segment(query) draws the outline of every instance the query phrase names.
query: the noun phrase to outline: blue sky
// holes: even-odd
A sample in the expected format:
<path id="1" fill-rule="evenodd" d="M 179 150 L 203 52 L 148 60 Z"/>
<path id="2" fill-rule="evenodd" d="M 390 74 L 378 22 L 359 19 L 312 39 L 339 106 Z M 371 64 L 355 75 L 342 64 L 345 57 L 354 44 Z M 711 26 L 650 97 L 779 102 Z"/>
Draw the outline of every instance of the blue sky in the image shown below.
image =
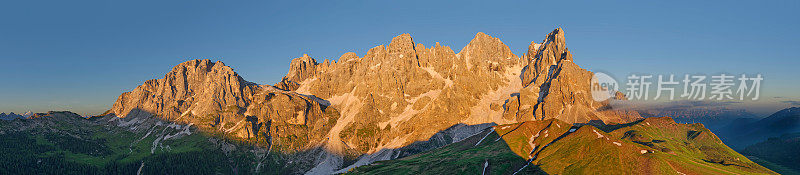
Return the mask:
<path id="1" fill-rule="evenodd" d="M 798 1 L 711 1 L 705 2 L 683 1 L 647 2 L 631 1 L 490 1 L 312 1 L 304 3 L 286 2 L 166 1 L 0 1 L 0 83 L 0 111 L 9 112 L 69 110 L 84 114 L 96 114 L 107 110 L 120 93 L 131 90 L 148 79 L 160 78 L 175 65 L 186 60 L 201 58 L 220 60 L 231 66 L 247 80 L 261 84 L 274 84 L 287 72 L 289 60 L 306 53 L 320 60 L 325 58 L 336 59 L 345 52 L 355 52 L 362 56 L 369 48 L 387 43 L 393 36 L 409 32 L 415 40 L 428 46 L 440 42 L 458 51 L 479 31 L 502 39 L 516 54 L 522 54 L 531 41 L 540 42 L 547 33 L 560 26 L 566 31 L 567 43 L 577 63 L 588 70 L 608 72 L 620 80 L 631 73 L 667 74 L 700 73 L 762 74 L 765 78 L 762 88 L 763 100 L 752 104 L 776 109 L 788 106 L 784 101 L 800 100 L 800 78 L 798 72 L 800 44 Z"/>

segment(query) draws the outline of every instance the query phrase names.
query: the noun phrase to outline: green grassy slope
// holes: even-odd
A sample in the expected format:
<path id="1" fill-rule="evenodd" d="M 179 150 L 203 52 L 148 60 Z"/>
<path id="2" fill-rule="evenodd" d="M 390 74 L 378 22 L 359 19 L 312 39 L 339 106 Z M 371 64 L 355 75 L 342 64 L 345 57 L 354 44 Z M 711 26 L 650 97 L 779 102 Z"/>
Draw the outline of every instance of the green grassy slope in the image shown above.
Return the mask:
<path id="1" fill-rule="evenodd" d="M 354 174 L 381 174 L 386 173 L 409 174 L 482 174 L 484 163 L 488 161 L 488 170 L 493 174 L 512 174 L 525 165 L 527 160 L 532 161 L 519 172 L 525 174 L 709 174 L 774 174 L 776 173 L 755 163 L 724 145 L 715 135 L 699 124 L 677 124 L 670 118 L 649 118 L 644 120 L 626 124 L 576 127 L 557 120 L 533 121 L 515 124 L 495 126 L 492 132 L 488 130 L 463 141 L 445 147 L 402 159 L 379 162 L 368 166 L 358 167 L 350 172 Z M 476 146 L 475 141 L 485 136 L 489 132 L 486 139 Z M 516 158 L 507 157 L 513 154 Z"/>
<path id="2" fill-rule="evenodd" d="M 185 129 L 178 129 L 168 124 L 154 125 L 144 130 L 135 131 L 122 127 L 94 123 L 90 120 L 68 115 L 51 115 L 53 116 L 28 120 L 0 121 L 0 174 L 135 174 L 139 172 L 146 174 L 247 174 L 252 173 L 257 159 L 247 146 L 238 146 L 230 151 L 222 148 L 227 146 L 219 136 L 206 135 L 193 129 L 188 130 L 193 134 L 179 134 Z M 263 160 L 262 173 L 284 173 L 279 162 Z"/>
<path id="3" fill-rule="evenodd" d="M 493 174 L 510 174 L 526 164 L 526 160 L 522 158 L 510 151 L 508 145 L 501 141 L 495 142 L 500 136 L 495 132 L 491 132 L 487 130 L 459 142 L 434 150 L 394 160 L 376 162 L 369 166 L 364 166 L 353 169 L 350 173 L 359 174 L 481 174 L 484 170 L 484 165 L 488 164 L 487 172 Z M 528 174 L 542 173 L 534 168 L 529 168 L 524 170 Z"/>

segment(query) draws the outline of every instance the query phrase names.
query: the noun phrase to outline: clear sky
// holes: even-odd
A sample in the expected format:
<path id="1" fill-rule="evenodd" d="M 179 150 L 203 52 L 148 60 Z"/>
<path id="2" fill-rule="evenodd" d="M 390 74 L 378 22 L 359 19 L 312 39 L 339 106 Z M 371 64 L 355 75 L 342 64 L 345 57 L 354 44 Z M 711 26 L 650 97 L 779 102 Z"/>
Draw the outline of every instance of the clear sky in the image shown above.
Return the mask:
<path id="1" fill-rule="evenodd" d="M 231 66 L 247 80 L 261 84 L 274 84 L 287 72 L 289 61 L 306 53 L 320 60 L 325 58 L 336 59 L 345 52 L 355 52 L 362 56 L 369 48 L 388 43 L 391 37 L 409 32 L 416 41 L 430 47 L 435 41 L 451 47 L 457 52 L 471 40 L 477 32 L 483 32 L 501 39 L 520 56 L 531 41 L 541 42 L 545 35 L 558 26 L 566 31 L 567 45 L 573 53 L 575 62 L 587 70 L 608 72 L 620 80 L 631 73 L 663 74 L 668 73 L 703 73 L 762 74 L 765 78 L 762 88 L 763 101 L 751 103 L 776 109 L 789 106 L 792 101 L 800 103 L 800 56 L 800 31 L 800 1 L 674 1 L 652 2 L 628 1 L 436 1 L 314 1 L 306 3 L 218 1 L 21 1 L 0 1 L 0 112 L 69 110 L 83 114 L 97 114 L 109 109 L 119 94 L 132 89 L 149 79 L 162 78 L 174 65 L 190 59 L 205 58 L 222 61 Z"/>

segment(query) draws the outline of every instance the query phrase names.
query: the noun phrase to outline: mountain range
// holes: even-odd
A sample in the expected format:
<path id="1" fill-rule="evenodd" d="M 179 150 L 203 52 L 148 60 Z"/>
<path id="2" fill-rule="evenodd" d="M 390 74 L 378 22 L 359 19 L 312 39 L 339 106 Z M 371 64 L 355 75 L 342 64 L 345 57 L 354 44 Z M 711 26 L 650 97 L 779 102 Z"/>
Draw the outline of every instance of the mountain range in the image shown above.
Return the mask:
<path id="1" fill-rule="evenodd" d="M 524 56 L 518 57 L 499 39 L 480 33 L 458 53 L 445 46 L 437 44 L 430 48 L 414 42 L 410 35 L 404 34 L 393 38 L 388 46 L 373 47 L 362 58 L 353 53 L 346 53 L 336 61 L 324 60 L 321 64 L 307 55 L 292 60 L 287 75 L 277 85 L 259 85 L 245 80 L 224 63 L 207 60 L 193 60 L 177 65 L 161 79 L 149 80 L 132 91 L 121 94 L 107 114 L 123 118 L 134 116 L 158 117 L 165 120 L 192 123 L 201 128 L 225 132 L 243 139 L 268 139 L 269 145 L 284 151 L 322 149 L 330 155 L 331 162 L 342 162 L 342 155 L 376 154 L 380 151 L 393 152 L 381 154 L 402 154 L 392 151 L 413 143 L 427 140 L 436 133 L 457 124 L 477 125 L 486 123 L 505 124 L 554 118 L 570 123 L 627 123 L 640 118 L 638 114 L 611 110 L 608 101 L 593 101 L 589 84 L 593 73 L 577 66 L 566 46 L 563 29 L 555 29 L 539 44 L 532 42 Z M 344 164 L 321 164 L 313 170 L 332 172 L 348 166 Z"/>
<path id="2" fill-rule="evenodd" d="M 791 107 L 779 111 L 765 118 L 761 119 L 740 118 L 734 121 L 722 128 L 717 132 L 726 144 L 734 148 L 741 149 L 756 143 L 761 142 L 773 137 L 779 137 L 785 134 L 800 132 L 800 107 Z"/>
<path id="3" fill-rule="evenodd" d="M 729 148 L 702 125 L 676 123 L 670 118 L 642 118 L 637 111 L 614 109 L 609 102 L 623 99 L 624 95 L 601 101 L 594 101 L 590 89 L 594 73 L 578 67 L 566 45 L 564 31 L 558 28 L 546 35 L 540 43 L 531 42 L 525 54 L 517 56 L 497 38 L 479 32 L 459 53 L 437 43 L 430 47 L 415 42 L 408 33 L 394 37 L 389 44 L 371 48 L 363 57 L 349 52 L 336 59 L 319 62 L 307 55 L 291 60 L 288 73 L 274 86 L 246 81 L 222 61 L 190 60 L 173 67 L 163 78 L 148 80 L 131 91 L 121 94 L 109 110 L 100 115 L 81 120 L 68 112 L 37 113 L 31 120 L 16 120 L 3 124 L 2 133 L 7 133 L 48 154 L 33 153 L 52 162 L 65 161 L 82 172 L 97 173 L 131 172 L 168 173 L 175 167 L 205 166 L 205 173 L 306 174 L 413 172 L 437 174 L 455 171 L 472 174 L 487 172 L 510 174 L 519 172 L 552 174 L 573 173 L 589 174 L 602 172 L 604 168 L 624 174 L 632 173 L 775 174 Z M 99 152 L 60 145 L 72 142 L 96 145 Z M 194 165 L 189 160 L 204 156 L 214 157 Z M 57 135 L 43 138 L 29 134 Z M 191 163 L 170 165 L 175 161 L 187 161 Z M 434 164 L 439 171 L 426 171 Z M 27 157 L 25 161 L 34 161 L 37 157 Z M 467 155 L 469 159 L 453 160 Z"/>
<path id="4" fill-rule="evenodd" d="M 4 113 L 0 113 L 0 120 L 8 120 L 21 119 L 30 117 L 34 115 L 34 113 L 30 111 L 29 111 L 22 114 L 16 114 L 12 112 L 8 113 L 9 114 Z"/>
<path id="5" fill-rule="evenodd" d="M 748 146 L 741 151 L 745 155 L 746 155 L 754 161 L 781 174 L 800 174 L 800 163 L 797 159 L 800 154 L 797 150 L 800 145 L 800 133 L 796 132 L 797 133 L 790 133 L 784 134 L 778 137 L 772 137 L 766 140 Z"/>

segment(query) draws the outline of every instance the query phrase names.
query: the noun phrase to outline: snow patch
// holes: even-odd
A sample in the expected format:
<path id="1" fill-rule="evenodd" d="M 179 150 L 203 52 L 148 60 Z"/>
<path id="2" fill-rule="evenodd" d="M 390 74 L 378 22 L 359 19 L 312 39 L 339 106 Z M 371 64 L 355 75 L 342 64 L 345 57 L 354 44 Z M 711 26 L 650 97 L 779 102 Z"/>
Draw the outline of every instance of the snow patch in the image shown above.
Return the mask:
<path id="1" fill-rule="evenodd" d="M 597 138 L 603 138 L 604 136 L 595 130 L 592 131 L 597 134 Z"/>
<path id="2" fill-rule="evenodd" d="M 305 173 L 306 175 L 325 174 L 331 174 L 343 164 L 343 161 L 341 157 L 330 153 L 323 153 L 326 157 L 316 166 L 310 170 Z"/>
<path id="3" fill-rule="evenodd" d="M 326 146 L 327 147 L 335 149 L 345 148 L 346 147 L 340 139 L 339 134 L 347 125 L 353 122 L 355 114 L 357 113 L 362 104 L 359 103 L 359 98 L 354 95 L 356 88 L 354 88 L 351 92 L 329 98 L 331 105 L 337 109 L 341 109 L 340 112 L 341 116 L 340 117 L 335 124 L 328 133 L 328 138 L 329 140 Z"/>
<path id="4" fill-rule="evenodd" d="M 224 131 L 227 133 L 230 133 L 231 132 L 235 129 L 244 121 L 246 120 L 244 119 L 242 119 L 242 120 L 238 122 L 232 127 Z"/>
<path id="5" fill-rule="evenodd" d="M 339 170 L 331 174 L 338 174 L 345 173 L 352 169 L 353 168 L 360 166 L 367 165 L 373 162 L 385 160 L 390 160 L 395 158 L 400 155 L 398 154 L 396 155 L 394 150 L 384 149 L 372 154 L 365 155 L 358 159 L 356 162 L 349 166 Z"/>
<path id="6" fill-rule="evenodd" d="M 126 127 L 140 122 L 140 119 L 138 118 L 134 118 L 128 121 L 124 121 L 123 119 L 120 123 L 117 124 L 118 127 Z"/>
<path id="7" fill-rule="evenodd" d="M 530 137 L 528 141 L 529 145 L 531 148 L 531 153 L 536 150 L 536 143 L 534 143 L 535 139 L 536 137 L 537 139 L 537 136 L 533 136 L 531 137 Z"/>
<path id="8" fill-rule="evenodd" d="M 137 175 L 141 175 L 141 172 L 143 168 L 144 164 L 144 163 L 143 161 L 137 171 Z"/>
<path id="9" fill-rule="evenodd" d="M 493 132 L 494 132 L 494 128 L 492 128 L 490 132 L 489 132 L 480 140 L 473 146 L 475 146 L 479 145 L 482 141 L 483 140 L 489 135 Z"/>
<path id="10" fill-rule="evenodd" d="M 486 171 L 486 169 L 488 166 L 488 160 L 485 160 L 484 167 L 483 168 L 482 175 L 484 175 Z"/>
<path id="11" fill-rule="evenodd" d="M 370 67 L 371 70 L 373 70 L 379 67 L 382 63 L 377 63 L 379 64 L 376 64 Z M 401 56 L 402 58 L 402 55 Z"/>
<path id="12" fill-rule="evenodd" d="M 311 86 L 307 84 L 311 84 L 309 83 L 318 79 L 315 77 L 312 78 L 308 78 L 298 83 L 300 86 L 293 92 L 295 92 L 299 94 L 312 94 L 310 91 Z M 272 88 L 268 88 L 271 90 L 276 91 L 282 91 L 282 90 L 269 86 Z"/>
<path id="13" fill-rule="evenodd" d="M 190 113 L 191 111 L 192 110 L 188 110 L 184 112 L 180 115 L 183 116 L 184 116 Z"/>
<path id="14" fill-rule="evenodd" d="M 389 123 L 393 127 L 397 127 L 398 123 L 408 120 L 420 112 L 428 108 L 429 104 L 433 103 L 434 100 L 438 98 L 441 93 L 441 89 L 437 90 L 432 90 L 424 93 L 418 96 L 408 100 L 405 100 L 410 104 L 405 107 L 403 112 L 401 112 L 398 116 L 392 117 L 386 122 L 380 122 L 379 124 L 381 128 L 385 128 Z M 423 97 L 429 97 L 431 100 L 427 102 L 423 108 L 419 110 L 413 109 L 413 104 Z"/>
<path id="15" fill-rule="evenodd" d="M 621 146 L 621 143 L 617 142 L 614 142 L 612 143 L 618 146 Z"/>
<path id="16" fill-rule="evenodd" d="M 453 86 L 453 82 L 451 79 L 447 79 L 443 77 L 440 73 L 436 72 L 433 67 L 423 67 L 422 69 L 426 71 L 432 76 L 436 79 L 442 80 L 445 82 L 445 86 L 447 87 L 451 87 Z"/>
<path id="17" fill-rule="evenodd" d="M 173 135 L 170 135 L 168 134 L 164 136 L 163 140 L 166 140 L 171 139 L 177 137 L 181 135 L 190 135 L 192 134 L 189 129 L 190 129 L 190 126 L 194 124 L 192 123 L 191 123 L 182 128 L 184 129 L 183 130 Z M 181 128 L 179 124 L 178 127 L 179 128 Z"/>
<path id="18" fill-rule="evenodd" d="M 512 67 L 506 67 L 505 72 L 501 73 L 498 73 L 500 78 L 497 80 L 506 84 L 502 84 L 495 90 L 490 90 L 481 96 L 479 98 L 476 104 L 470 108 L 470 117 L 464 122 L 469 124 L 488 123 L 507 124 L 521 122 L 514 119 L 507 119 L 503 118 L 503 110 L 493 110 L 489 107 L 493 104 L 502 106 L 506 100 L 514 94 L 518 94 L 522 88 L 522 84 L 520 76 L 523 66 L 519 65 L 515 65 Z"/>

